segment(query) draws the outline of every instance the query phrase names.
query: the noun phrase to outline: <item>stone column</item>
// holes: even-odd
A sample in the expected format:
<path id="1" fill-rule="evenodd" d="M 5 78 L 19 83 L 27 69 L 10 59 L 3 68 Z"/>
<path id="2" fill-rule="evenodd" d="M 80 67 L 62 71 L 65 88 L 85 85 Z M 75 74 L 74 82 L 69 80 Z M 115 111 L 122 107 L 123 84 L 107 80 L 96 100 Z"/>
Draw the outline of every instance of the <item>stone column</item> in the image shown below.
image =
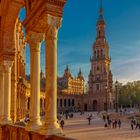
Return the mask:
<path id="1" fill-rule="evenodd" d="M 29 32 L 28 34 L 27 32 L 27 42 L 29 43 L 30 47 L 30 57 L 31 55 L 30 62 L 30 70 L 31 82 L 31 86 L 30 103 L 30 115 L 29 113 L 30 118 L 30 122 L 27 126 L 26 129 L 30 131 L 34 131 L 38 130 L 41 124 L 40 119 L 40 50 L 41 42 L 43 38 L 43 34 L 41 34 L 33 32 Z"/>
<path id="2" fill-rule="evenodd" d="M 57 122 L 57 40 L 58 30 L 61 24 L 61 18 L 56 17 L 52 16 L 49 15 L 48 18 L 48 31 L 47 29 L 45 40 L 46 38 L 46 102 L 45 100 L 46 105 L 45 110 L 46 110 L 45 115 L 45 123 L 42 128 L 40 132 L 41 134 L 52 135 L 60 134 L 62 133 L 58 123 Z"/>
<path id="3" fill-rule="evenodd" d="M 13 62 L 13 61 L 8 60 L 4 60 L 3 64 L 4 68 L 4 110 L 3 115 L 2 124 L 8 124 L 12 122 L 10 114 L 11 100 L 11 70 Z"/>
<path id="4" fill-rule="evenodd" d="M 3 118 L 4 108 L 4 70 L 2 66 L 0 66 L 0 124 Z"/>

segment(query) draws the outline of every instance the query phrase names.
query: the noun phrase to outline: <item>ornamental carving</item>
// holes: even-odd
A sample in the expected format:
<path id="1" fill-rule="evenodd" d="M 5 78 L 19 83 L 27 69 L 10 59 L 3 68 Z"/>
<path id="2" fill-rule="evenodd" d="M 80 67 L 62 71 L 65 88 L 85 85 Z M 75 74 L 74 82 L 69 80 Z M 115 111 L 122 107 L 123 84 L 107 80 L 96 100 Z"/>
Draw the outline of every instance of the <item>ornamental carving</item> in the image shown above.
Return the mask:
<path id="1" fill-rule="evenodd" d="M 5 60 L 3 61 L 4 71 L 9 73 L 13 64 L 13 61 L 7 60 Z"/>
<path id="2" fill-rule="evenodd" d="M 26 38 L 28 43 L 29 43 L 31 49 L 34 50 L 39 51 L 40 49 L 40 45 L 39 45 L 43 39 L 44 38 L 44 34 L 42 33 L 38 33 L 31 31 L 30 30 L 27 34 Z"/>
<path id="3" fill-rule="evenodd" d="M 58 30 L 60 27 L 62 22 L 62 18 L 61 17 L 57 17 L 50 15 L 48 15 L 47 22 L 48 23 L 48 27 L 46 33 L 46 38 L 49 39 L 57 39 L 58 31 Z"/>

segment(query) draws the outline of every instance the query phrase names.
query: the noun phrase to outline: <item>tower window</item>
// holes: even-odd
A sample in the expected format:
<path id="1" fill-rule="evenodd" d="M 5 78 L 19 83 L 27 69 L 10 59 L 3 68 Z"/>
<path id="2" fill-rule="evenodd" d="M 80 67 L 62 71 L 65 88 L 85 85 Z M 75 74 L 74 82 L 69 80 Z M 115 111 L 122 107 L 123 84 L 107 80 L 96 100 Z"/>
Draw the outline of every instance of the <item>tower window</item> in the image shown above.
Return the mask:
<path id="1" fill-rule="evenodd" d="M 99 90 L 99 84 L 96 84 L 96 90 Z"/>
<path id="2" fill-rule="evenodd" d="M 101 33 L 99 30 L 98 34 L 99 32 L 99 37 Z"/>
<path id="3" fill-rule="evenodd" d="M 101 56 L 103 56 L 103 50 L 101 48 Z"/>
<path id="4" fill-rule="evenodd" d="M 99 49 L 97 52 L 97 59 L 99 56 Z"/>
<path id="5" fill-rule="evenodd" d="M 97 66 L 97 71 L 99 71 L 99 66 Z"/>
<path id="6" fill-rule="evenodd" d="M 94 55 L 96 58 L 96 52 L 95 50 Z"/>

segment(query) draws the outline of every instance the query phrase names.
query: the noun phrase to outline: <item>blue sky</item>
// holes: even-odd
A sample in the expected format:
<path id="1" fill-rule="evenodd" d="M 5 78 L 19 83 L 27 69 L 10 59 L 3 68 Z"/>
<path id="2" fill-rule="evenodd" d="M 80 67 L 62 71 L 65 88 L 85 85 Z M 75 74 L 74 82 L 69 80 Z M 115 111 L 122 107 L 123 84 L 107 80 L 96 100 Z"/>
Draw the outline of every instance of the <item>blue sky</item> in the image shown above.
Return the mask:
<path id="1" fill-rule="evenodd" d="M 103 7 L 105 20 L 107 25 L 106 30 L 106 35 L 110 48 L 110 55 L 112 60 L 111 65 L 111 69 L 115 80 L 116 78 L 120 81 L 124 83 L 128 81 L 139 80 L 140 78 L 140 0 L 103 0 Z M 82 70 L 86 80 L 90 69 L 90 64 L 89 59 L 92 54 L 92 46 L 95 40 L 96 36 L 96 24 L 99 13 L 99 7 L 100 5 L 99 0 L 69 0 L 65 6 L 64 10 L 62 27 L 59 31 L 58 44 L 58 75 L 61 76 L 67 64 L 68 64 L 74 76 L 76 76 L 80 67 Z M 43 43 L 41 49 L 41 67 L 45 72 L 45 43 Z M 30 58 L 29 53 L 29 47 L 27 47 L 26 52 L 26 73 L 29 74 L 29 66 L 30 66 L 29 62 Z M 20 18 L 23 20 L 25 16 L 24 9 L 20 13 Z"/>

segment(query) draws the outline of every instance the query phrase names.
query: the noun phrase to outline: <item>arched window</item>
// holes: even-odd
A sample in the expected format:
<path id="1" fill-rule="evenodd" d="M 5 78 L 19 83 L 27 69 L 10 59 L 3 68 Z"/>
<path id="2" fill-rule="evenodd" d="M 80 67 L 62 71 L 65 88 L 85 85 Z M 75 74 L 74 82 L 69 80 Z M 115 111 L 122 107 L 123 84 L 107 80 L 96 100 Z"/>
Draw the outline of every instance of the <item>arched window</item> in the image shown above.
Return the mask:
<path id="1" fill-rule="evenodd" d="M 62 107 L 62 99 L 60 99 L 60 107 Z"/>
<path id="2" fill-rule="evenodd" d="M 68 101 L 68 106 L 71 106 L 71 103 L 69 98 Z"/>
<path id="3" fill-rule="evenodd" d="M 103 56 L 103 50 L 101 48 L 101 56 Z"/>
<path id="4" fill-rule="evenodd" d="M 66 107 L 66 99 L 64 99 L 64 107 Z"/>
<path id="5" fill-rule="evenodd" d="M 94 57 L 96 57 L 96 51 L 94 51 Z"/>
<path id="6" fill-rule="evenodd" d="M 72 101 L 72 106 L 75 106 L 75 102 L 73 98 Z"/>

